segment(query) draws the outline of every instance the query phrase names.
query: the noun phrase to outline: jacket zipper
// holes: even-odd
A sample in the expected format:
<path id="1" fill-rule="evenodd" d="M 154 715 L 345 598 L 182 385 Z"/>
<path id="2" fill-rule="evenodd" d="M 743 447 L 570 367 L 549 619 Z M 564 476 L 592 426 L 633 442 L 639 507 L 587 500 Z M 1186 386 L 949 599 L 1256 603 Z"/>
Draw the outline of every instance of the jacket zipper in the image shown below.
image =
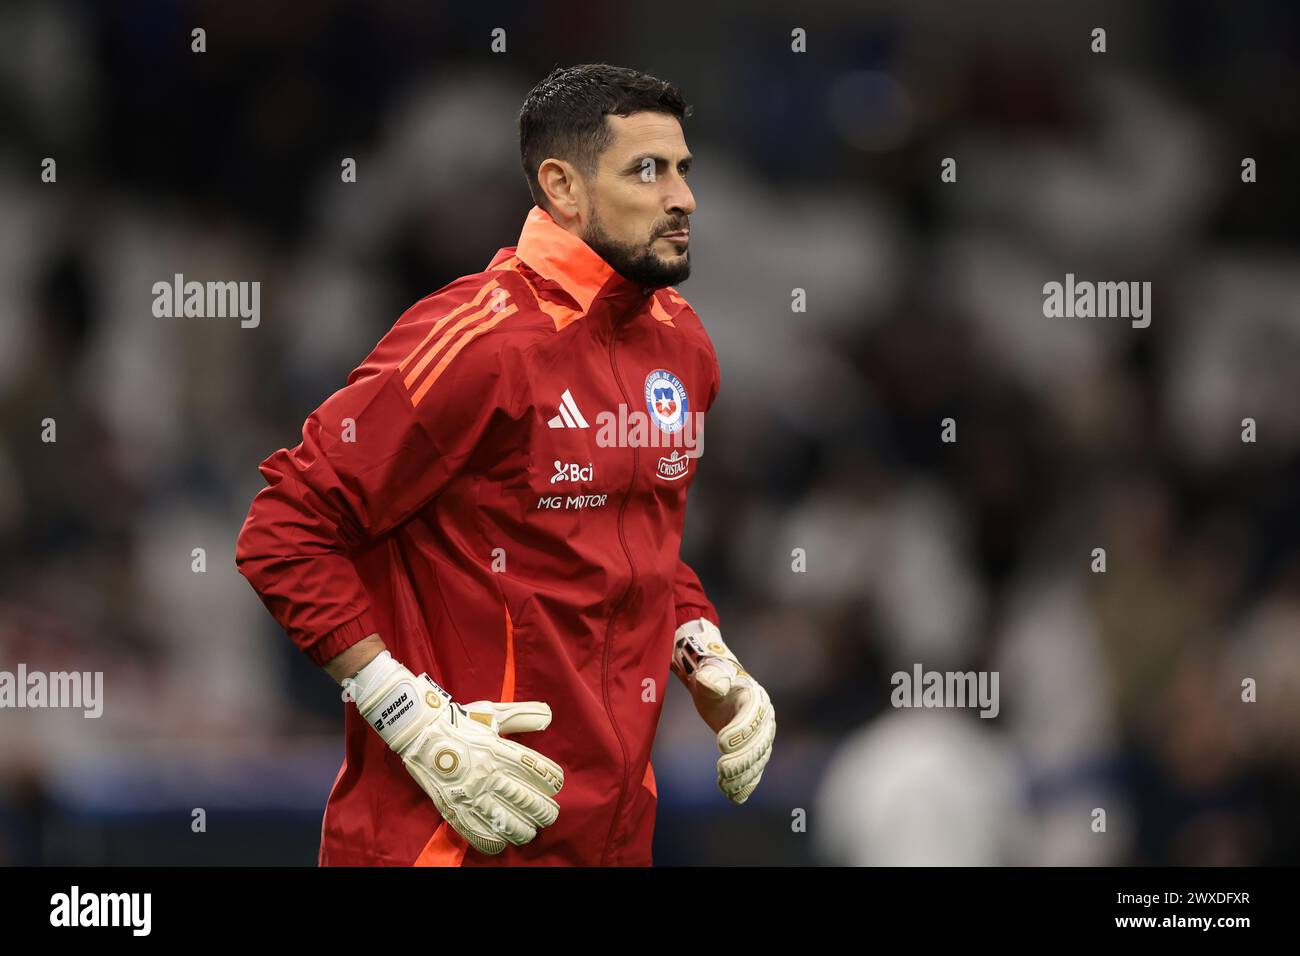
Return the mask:
<path id="1" fill-rule="evenodd" d="M 636 445 L 632 445 L 632 477 L 617 516 L 617 528 L 620 542 L 628 561 L 631 575 L 627 588 L 611 615 L 607 628 L 602 673 L 602 683 L 606 710 L 622 751 L 623 767 L 618 800 L 616 804 L 614 816 L 602 855 L 601 865 L 606 866 L 613 837 L 620 821 L 622 807 L 626 796 L 629 758 L 626 743 L 614 717 L 610 701 L 608 677 L 611 642 L 615 620 L 631 596 L 636 582 L 636 567 L 627 544 L 624 528 L 624 515 L 636 483 L 639 467 L 639 458 Z M 616 364 L 615 347 L 617 328 L 616 322 L 611 322 L 609 353 L 611 368 L 625 405 L 629 407 L 628 397 Z"/>

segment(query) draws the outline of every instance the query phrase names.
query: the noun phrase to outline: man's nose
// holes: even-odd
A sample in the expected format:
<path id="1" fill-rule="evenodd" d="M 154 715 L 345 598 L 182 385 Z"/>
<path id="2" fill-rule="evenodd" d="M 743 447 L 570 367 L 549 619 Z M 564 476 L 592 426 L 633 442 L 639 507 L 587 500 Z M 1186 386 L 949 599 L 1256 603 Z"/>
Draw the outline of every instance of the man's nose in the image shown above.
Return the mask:
<path id="1" fill-rule="evenodd" d="M 666 213 L 671 216 L 688 216 L 696 210 L 696 204 L 692 192 L 684 180 L 677 179 L 667 199 Z"/>

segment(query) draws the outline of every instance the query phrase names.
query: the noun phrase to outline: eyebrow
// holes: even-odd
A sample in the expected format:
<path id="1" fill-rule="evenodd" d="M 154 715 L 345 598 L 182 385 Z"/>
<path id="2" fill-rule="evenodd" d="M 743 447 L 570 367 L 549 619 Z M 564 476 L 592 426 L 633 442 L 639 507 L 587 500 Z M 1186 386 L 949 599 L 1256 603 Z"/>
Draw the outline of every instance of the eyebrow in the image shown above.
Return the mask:
<path id="1" fill-rule="evenodd" d="M 666 157 L 660 154 L 652 154 L 649 153 L 636 156 L 628 162 L 625 168 L 630 171 L 639 168 L 645 159 L 655 159 L 656 165 L 660 162 L 667 162 Z M 693 160 L 693 155 L 688 153 L 678 161 L 681 163 L 691 164 Z"/>

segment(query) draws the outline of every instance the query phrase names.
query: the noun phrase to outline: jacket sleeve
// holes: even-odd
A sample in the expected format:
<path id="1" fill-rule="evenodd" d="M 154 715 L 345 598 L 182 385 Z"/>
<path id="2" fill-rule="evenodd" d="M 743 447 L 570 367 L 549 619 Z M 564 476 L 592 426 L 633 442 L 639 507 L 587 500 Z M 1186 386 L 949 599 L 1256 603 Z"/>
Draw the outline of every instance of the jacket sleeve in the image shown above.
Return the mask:
<path id="1" fill-rule="evenodd" d="M 704 616 L 721 629 L 721 622 L 715 607 L 708 598 L 695 572 L 679 555 L 674 590 L 674 596 L 676 608 L 676 628 L 684 623 Z M 713 377 L 704 407 L 706 412 L 712 407 L 720 388 L 720 370 L 712 343 L 707 342 Z"/>
<path id="2" fill-rule="evenodd" d="M 377 630 L 367 593 L 349 555 L 384 536 L 428 503 L 458 474 L 498 420 L 512 416 L 511 395 L 517 391 L 508 353 L 492 330 L 516 310 L 496 281 L 469 276 L 422 300 L 404 314 L 343 387 L 306 418 L 300 445 L 273 453 L 259 465 L 267 484 L 254 498 L 236 543 L 236 566 L 295 644 L 315 663 L 323 664 Z"/>
<path id="3" fill-rule="evenodd" d="M 679 557 L 678 561 L 675 588 L 676 614 L 675 627 L 702 617 L 706 618 L 721 629 L 721 624 L 717 611 L 707 596 L 697 576 L 691 567 Z"/>

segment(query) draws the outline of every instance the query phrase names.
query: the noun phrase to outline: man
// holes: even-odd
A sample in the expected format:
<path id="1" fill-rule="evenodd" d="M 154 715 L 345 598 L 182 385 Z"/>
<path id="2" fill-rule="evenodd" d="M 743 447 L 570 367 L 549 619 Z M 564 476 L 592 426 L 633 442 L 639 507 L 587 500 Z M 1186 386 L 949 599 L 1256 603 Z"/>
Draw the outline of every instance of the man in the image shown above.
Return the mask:
<path id="1" fill-rule="evenodd" d="M 677 89 L 653 77 L 606 64 L 556 70 L 530 93 L 520 113 L 521 155 L 534 202 L 516 246 L 499 250 L 484 272 L 457 280 L 408 309 L 341 389 L 306 420 L 301 445 L 274 453 L 260 467 L 269 485 L 256 496 L 237 543 L 237 566 L 297 645 L 346 688 L 346 756 L 325 808 L 321 865 L 649 865 L 657 793 L 650 757 L 670 668 L 719 740 L 718 785 L 734 803 L 743 803 L 759 782 L 776 731 L 771 701 L 722 641 L 717 612 L 679 553 L 687 492 L 702 453 L 702 419 L 719 392 L 719 365 L 698 316 L 671 286 L 689 275 L 690 161 L 680 123 L 689 111 Z"/>

